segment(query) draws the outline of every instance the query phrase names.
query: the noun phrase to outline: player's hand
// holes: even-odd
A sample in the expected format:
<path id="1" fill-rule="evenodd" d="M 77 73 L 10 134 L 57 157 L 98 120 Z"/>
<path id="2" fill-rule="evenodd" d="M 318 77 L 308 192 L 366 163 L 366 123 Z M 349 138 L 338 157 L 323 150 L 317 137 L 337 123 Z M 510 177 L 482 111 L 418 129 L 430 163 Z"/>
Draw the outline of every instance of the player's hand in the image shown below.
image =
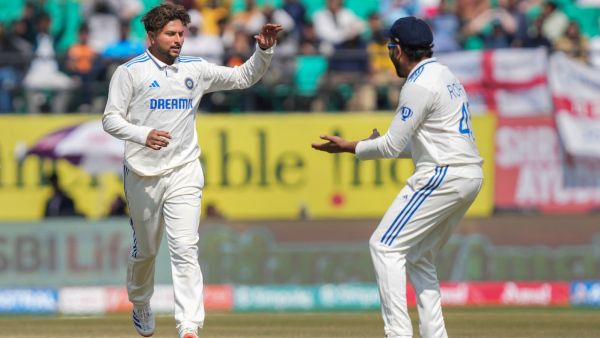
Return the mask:
<path id="1" fill-rule="evenodd" d="M 319 144 L 313 143 L 311 148 L 318 150 L 330 153 L 336 153 L 347 152 L 354 153 L 356 146 L 357 142 L 353 141 L 348 141 L 338 136 L 328 135 L 321 135 L 320 138 L 329 142 Z"/>
<path id="2" fill-rule="evenodd" d="M 146 146 L 154 150 L 159 150 L 164 147 L 167 147 L 171 138 L 170 132 L 153 129 L 148 135 L 146 142 Z"/>
<path id="3" fill-rule="evenodd" d="M 379 137 L 380 137 L 380 135 L 377 129 L 375 128 L 373 128 L 372 133 L 367 139 L 364 140 L 370 140 L 375 139 Z"/>
<path id="4" fill-rule="evenodd" d="M 277 33 L 283 30 L 282 26 L 278 24 L 272 24 L 268 23 L 263 26 L 261 32 L 254 36 L 258 44 L 261 49 L 265 50 L 273 46 L 277 39 Z"/>

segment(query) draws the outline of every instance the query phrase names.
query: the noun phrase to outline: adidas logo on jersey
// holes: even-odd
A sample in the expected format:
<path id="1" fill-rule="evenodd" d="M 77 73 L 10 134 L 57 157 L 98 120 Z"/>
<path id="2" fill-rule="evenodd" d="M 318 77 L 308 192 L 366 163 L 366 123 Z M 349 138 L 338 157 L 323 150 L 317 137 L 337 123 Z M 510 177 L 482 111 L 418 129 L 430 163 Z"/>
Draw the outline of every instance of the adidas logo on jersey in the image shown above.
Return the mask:
<path id="1" fill-rule="evenodd" d="M 159 88 L 160 86 L 159 84 L 155 79 L 150 85 L 149 87 L 152 88 Z"/>

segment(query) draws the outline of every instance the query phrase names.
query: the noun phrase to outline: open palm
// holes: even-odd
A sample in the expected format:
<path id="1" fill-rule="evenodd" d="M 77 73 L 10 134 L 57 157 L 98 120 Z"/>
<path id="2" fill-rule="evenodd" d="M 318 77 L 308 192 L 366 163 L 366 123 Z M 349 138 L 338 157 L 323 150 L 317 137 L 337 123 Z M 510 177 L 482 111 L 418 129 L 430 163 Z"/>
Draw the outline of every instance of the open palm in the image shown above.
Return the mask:
<path id="1" fill-rule="evenodd" d="M 268 23 L 263 26 L 260 33 L 254 36 L 258 44 L 261 49 L 267 49 L 273 46 L 277 40 L 277 36 L 278 32 L 282 31 L 283 29 L 281 25 Z"/>

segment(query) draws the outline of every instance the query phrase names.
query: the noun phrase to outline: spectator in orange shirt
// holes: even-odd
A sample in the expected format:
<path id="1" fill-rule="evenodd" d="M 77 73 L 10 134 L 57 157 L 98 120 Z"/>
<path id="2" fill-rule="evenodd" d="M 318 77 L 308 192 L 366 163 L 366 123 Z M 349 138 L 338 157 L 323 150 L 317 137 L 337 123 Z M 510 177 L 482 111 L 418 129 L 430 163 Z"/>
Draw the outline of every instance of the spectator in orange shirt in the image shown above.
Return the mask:
<path id="1" fill-rule="evenodd" d="M 98 57 L 96 53 L 89 44 L 89 31 L 87 25 L 82 25 L 79 30 L 79 41 L 71 46 L 68 50 L 68 56 L 66 65 L 68 70 L 74 79 L 79 82 L 82 95 L 78 96 L 81 100 L 78 104 L 90 104 L 92 100 L 92 85 L 94 70 L 94 60 Z"/>

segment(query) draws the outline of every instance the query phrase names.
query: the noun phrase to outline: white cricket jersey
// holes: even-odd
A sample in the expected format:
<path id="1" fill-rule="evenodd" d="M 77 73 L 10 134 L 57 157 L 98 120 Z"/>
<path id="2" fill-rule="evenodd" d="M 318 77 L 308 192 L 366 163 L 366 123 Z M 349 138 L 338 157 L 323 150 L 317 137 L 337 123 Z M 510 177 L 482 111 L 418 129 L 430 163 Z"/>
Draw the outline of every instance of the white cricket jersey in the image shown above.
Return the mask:
<path id="1" fill-rule="evenodd" d="M 267 70 L 273 54 L 273 48 L 262 50 L 257 45 L 256 50 L 252 57 L 239 67 L 224 67 L 209 63 L 198 57 L 179 56 L 172 65 L 168 65 L 155 58 L 148 50 L 144 53 L 117 68 L 111 79 L 107 103 L 103 117 L 104 130 L 115 137 L 126 141 L 124 159 L 125 165 L 140 176 L 155 176 L 163 174 L 169 170 L 198 159 L 201 152 L 198 143 L 195 120 L 196 111 L 203 94 L 215 91 L 248 88 L 257 82 Z M 146 139 L 152 129 L 167 131 L 173 136 L 168 146 L 157 151 L 145 146 Z"/>
<path id="2" fill-rule="evenodd" d="M 401 91 L 399 105 L 388 131 L 380 137 L 372 140 L 360 141 L 356 147 L 356 156 L 360 159 L 391 158 L 399 157 L 409 145 L 413 161 L 416 167 L 416 171 L 434 166 L 457 165 L 481 165 L 482 161 L 475 143 L 472 129 L 467 97 L 466 93 L 461 83 L 447 67 L 437 62 L 436 58 L 429 58 L 418 63 L 409 74 Z M 473 170 L 474 175 L 480 176 L 481 170 Z"/>

